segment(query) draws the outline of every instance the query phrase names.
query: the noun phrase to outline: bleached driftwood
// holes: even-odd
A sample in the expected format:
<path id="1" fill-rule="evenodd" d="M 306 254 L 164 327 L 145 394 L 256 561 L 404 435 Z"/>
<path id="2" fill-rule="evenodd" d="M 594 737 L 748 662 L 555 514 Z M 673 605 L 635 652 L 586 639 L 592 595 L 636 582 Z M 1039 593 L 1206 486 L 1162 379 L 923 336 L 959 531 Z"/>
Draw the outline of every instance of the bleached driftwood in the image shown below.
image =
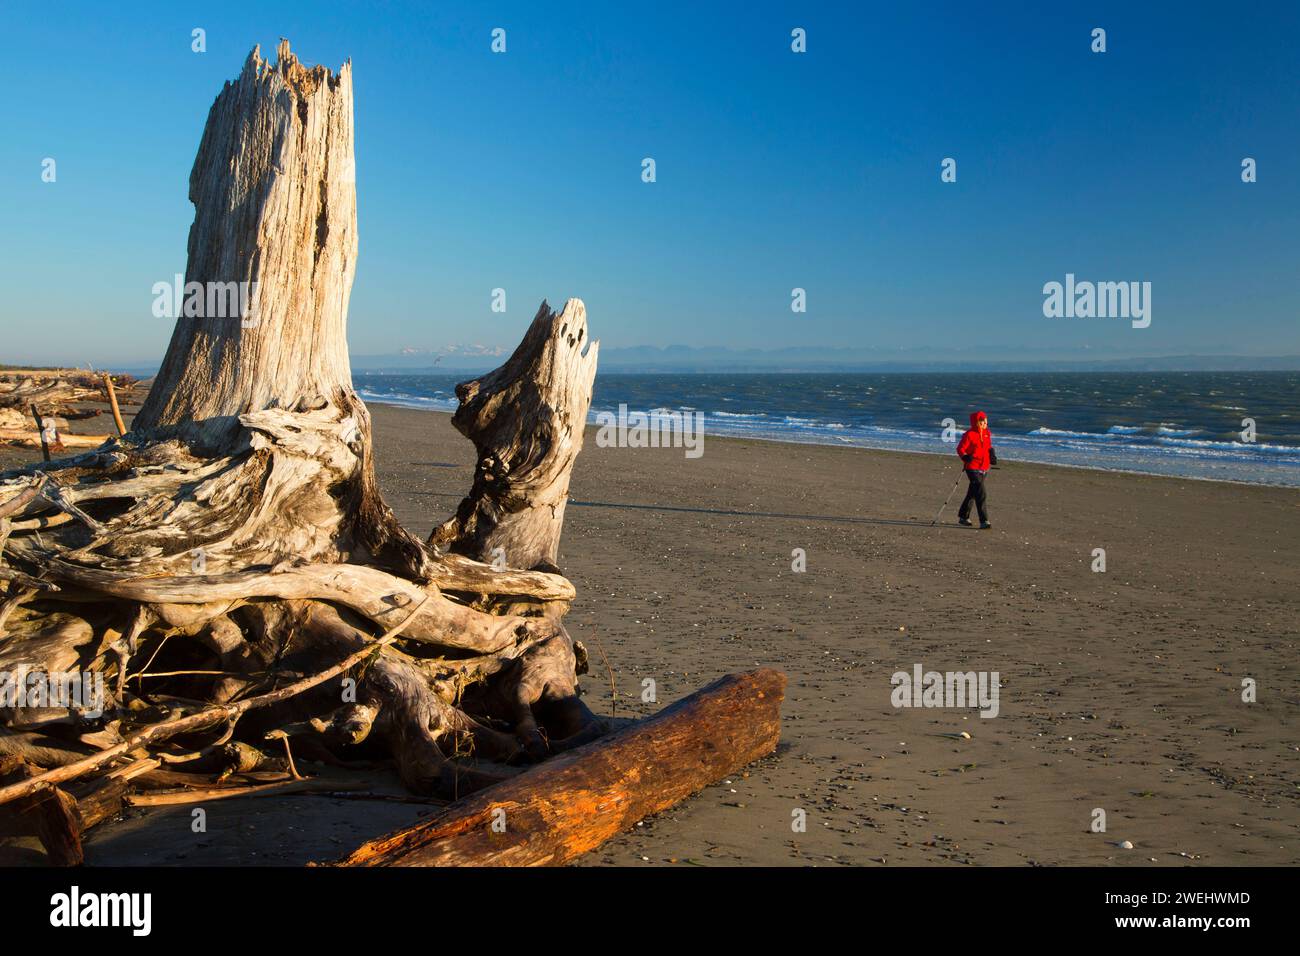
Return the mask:
<path id="1" fill-rule="evenodd" d="M 454 426 L 474 442 L 478 455 L 473 487 L 452 518 L 434 530 L 429 543 L 486 561 L 502 556 L 511 566 L 555 570 L 571 469 L 581 448 L 597 365 L 598 343 L 589 342 L 584 305 L 571 299 L 557 316 L 544 301 L 521 344 L 503 366 L 482 378 L 457 385 L 458 409 L 453 418 Z"/>
<path id="2" fill-rule="evenodd" d="M 274 64 L 255 51 L 213 104 L 190 179 L 194 214 L 185 283 L 250 283 L 249 310 L 237 315 L 180 315 L 159 374 L 129 433 L 87 453 L 0 476 L 2 657 L 9 665 L 40 671 L 79 668 L 107 675 L 104 717 L 56 707 L 35 727 L 3 737 L 8 751 L 55 768 L 0 792 L 0 803 L 148 754 L 183 766 L 279 748 L 265 737 L 272 729 L 298 746 L 391 758 L 415 791 L 461 793 L 512 774 L 510 767 L 595 737 L 604 727 L 577 698 L 577 672 L 584 658 L 561 623 L 574 589 L 554 566 L 569 472 L 579 448 L 597 359 L 578 299 L 554 315 L 545 304 L 510 362 L 478 383 L 462 386 L 462 428 L 509 465 L 499 489 L 474 489 L 462 523 L 433 549 L 400 527 L 375 484 L 369 414 L 351 386 L 345 324 L 357 253 L 351 69 L 305 68 L 282 41 Z M 503 542 L 509 569 L 477 560 Z M 239 702 L 266 701 L 249 717 Z M 11 726 L 31 716 L 0 713 Z"/>
<path id="3" fill-rule="evenodd" d="M 354 854 L 356 863 L 563 862 L 776 746 L 782 677 L 768 670 L 726 678 L 647 723 L 592 746 L 607 729 L 579 699 L 577 678 L 587 660 L 562 623 L 575 589 L 558 571 L 559 547 L 571 470 L 582 443 L 598 355 L 581 301 L 571 298 L 557 314 L 544 302 L 519 346 L 499 369 L 459 387 L 455 426 L 475 444 L 478 460 L 470 493 L 424 543 L 406 531 L 383 501 L 375 479 L 369 416 L 351 384 L 344 326 L 357 253 L 350 67 L 305 69 L 282 41 L 274 64 L 254 49 L 238 78 L 224 87 L 210 112 L 189 182 L 196 217 L 190 233 L 186 289 L 249 284 L 248 309 L 237 314 L 180 314 L 161 370 L 129 432 L 85 453 L 0 476 L 0 672 L 83 672 L 103 677 L 102 712 L 50 699 L 0 712 L 0 802 L 31 812 L 53 860 L 80 862 L 82 830 L 120 810 L 146 781 L 169 788 L 145 804 L 231 796 L 222 781 L 239 774 L 243 794 L 318 790 L 299 778 L 294 753 L 343 766 L 390 759 L 414 792 L 458 798 L 495 784 L 493 795 L 453 805 L 447 816 Z M 470 831 L 502 799 L 514 806 L 513 836 L 503 843 Z M 30 397 L 42 382 L 31 377 L 6 390 Z M 569 754 L 526 774 L 519 768 L 558 753 Z"/>

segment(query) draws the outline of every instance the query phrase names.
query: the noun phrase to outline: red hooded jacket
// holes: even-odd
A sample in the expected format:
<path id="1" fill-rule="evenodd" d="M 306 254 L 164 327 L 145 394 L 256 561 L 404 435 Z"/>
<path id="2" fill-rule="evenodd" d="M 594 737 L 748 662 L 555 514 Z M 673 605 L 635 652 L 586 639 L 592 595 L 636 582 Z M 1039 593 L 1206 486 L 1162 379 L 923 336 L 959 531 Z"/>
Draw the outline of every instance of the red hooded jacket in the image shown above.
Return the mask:
<path id="1" fill-rule="evenodd" d="M 970 470 L 987 471 L 994 459 L 991 432 L 987 427 L 981 432 L 976 425 L 978 418 L 988 418 L 983 411 L 975 411 L 970 416 L 971 428 L 965 432 L 957 446 L 956 453 L 961 457 L 971 456 L 965 467 Z"/>

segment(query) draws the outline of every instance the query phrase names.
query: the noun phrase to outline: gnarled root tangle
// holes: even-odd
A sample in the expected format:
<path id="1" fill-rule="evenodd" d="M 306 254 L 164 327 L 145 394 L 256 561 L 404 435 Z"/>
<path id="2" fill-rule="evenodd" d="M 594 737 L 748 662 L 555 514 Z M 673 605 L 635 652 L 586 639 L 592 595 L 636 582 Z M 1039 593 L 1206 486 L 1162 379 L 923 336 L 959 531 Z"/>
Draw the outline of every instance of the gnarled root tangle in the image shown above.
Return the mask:
<path id="1" fill-rule="evenodd" d="M 369 462 L 369 422 L 359 399 L 343 391 L 306 408 L 265 410 L 240 416 L 247 439 L 227 453 L 205 458 L 180 439 L 130 435 L 87 454 L 0 477 L 0 584 L 0 671 L 8 680 L 0 716 L 0 754 L 17 755 L 40 767 L 63 766 L 120 746 L 158 724 L 181 724 L 128 753 L 135 759 L 151 754 L 173 769 L 227 774 L 278 765 L 287 746 L 302 759 L 341 764 L 392 759 L 411 791 L 452 797 L 500 779 L 515 767 L 597 737 L 604 728 L 578 697 L 577 675 L 586 658 L 560 622 L 575 591 L 565 577 L 546 571 L 512 570 L 420 544 L 404 532 L 378 497 Z M 185 718 L 274 695 L 369 647 L 356 665 L 287 697 L 193 726 Z M 585 319 L 573 301 L 561 318 L 544 307 L 530 333 L 549 343 Z M 68 673 L 83 676 L 64 701 L 50 685 Z M 587 391 L 570 411 L 579 436 L 589 400 Z M 510 478 L 526 482 L 529 468 L 517 461 Z M 564 484 L 575 452 L 566 434 Z M 532 451 L 534 467 L 550 467 L 549 459 Z M 109 761 L 87 772 L 105 772 L 117 763 Z"/>

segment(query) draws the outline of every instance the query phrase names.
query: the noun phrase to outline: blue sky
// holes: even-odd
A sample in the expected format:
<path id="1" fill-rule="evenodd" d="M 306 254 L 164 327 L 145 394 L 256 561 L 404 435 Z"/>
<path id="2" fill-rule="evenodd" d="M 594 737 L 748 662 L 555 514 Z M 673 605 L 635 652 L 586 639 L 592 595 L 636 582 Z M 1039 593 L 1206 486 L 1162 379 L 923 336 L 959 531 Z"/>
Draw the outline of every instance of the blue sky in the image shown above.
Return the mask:
<path id="1" fill-rule="evenodd" d="M 605 347 L 672 344 L 770 348 L 803 345 L 945 350 L 982 343 L 1011 355 L 1049 351 L 1061 356 L 1300 353 L 1300 57 L 1300 5 L 1291 3 L 489 4 L 124 3 L 115 5 L 5 2 L 0 8 L 4 136 L 0 137 L 0 361 L 140 364 L 162 357 L 171 322 L 151 316 L 151 285 L 185 269 L 188 176 L 209 105 L 257 42 L 268 52 L 283 35 L 307 64 L 354 62 L 360 251 L 348 336 L 357 356 L 469 342 L 513 346 L 542 300 L 580 296 Z M 1081 279 L 1151 281 L 1153 324 L 1138 331 L 1122 320 L 1045 319 L 1041 287 L 1070 271 Z M 790 312 L 790 289 L 807 289 L 808 313 Z M 791 28 L 806 28 L 808 53 L 790 52 Z M 1241 183 L 1241 159 L 1256 158 L 1259 182 Z M 1107 29 L 1107 53 L 1090 52 L 1091 29 Z M 490 52 L 492 28 L 507 29 L 507 53 Z M 944 157 L 957 159 L 957 183 L 939 181 Z M 494 287 L 507 289 L 507 313 L 489 311 Z M 206 29 L 207 53 L 190 52 L 192 28 Z M 41 182 L 42 158 L 57 159 L 57 182 Z M 641 182 L 641 160 L 656 159 L 657 183 Z"/>

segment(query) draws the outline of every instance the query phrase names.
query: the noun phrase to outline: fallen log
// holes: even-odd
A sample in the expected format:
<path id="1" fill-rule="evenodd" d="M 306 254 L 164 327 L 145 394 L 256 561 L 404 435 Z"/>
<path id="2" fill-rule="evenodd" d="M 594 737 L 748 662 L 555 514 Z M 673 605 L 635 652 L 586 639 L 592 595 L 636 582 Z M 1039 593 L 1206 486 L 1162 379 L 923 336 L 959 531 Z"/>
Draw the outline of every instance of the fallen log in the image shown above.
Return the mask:
<path id="1" fill-rule="evenodd" d="M 0 428 L 0 442 L 8 443 L 16 446 L 28 448 L 42 448 L 46 443 L 42 430 L 10 428 Z M 110 435 L 84 435 L 67 432 L 56 432 L 58 445 L 64 448 L 96 448 L 110 439 Z"/>
<path id="2" fill-rule="evenodd" d="M 50 368 L 46 369 L 24 368 L 6 368 L 0 370 L 0 382 L 11 379 L 21 380 L 26 379 L 40 380 L 49 379 L 64 380 L 75 383 L 89 382 L 95 373 L 87 369 L 71 368 Z"/>
<path id="3" fill-rule="evenodd" d="M 361 846 L 338 864 L 348 866 L 519 866 L 566 864 L 647 816 L 663 810 L 775 749 L 780 736 L 780 706 L 786 681 L 781 672 L 764 669 L 725 676 L 655 715 L 600 740 L 555 757 L 526 772 L 455 803 L 444 812 L 414 826 Z"/>

